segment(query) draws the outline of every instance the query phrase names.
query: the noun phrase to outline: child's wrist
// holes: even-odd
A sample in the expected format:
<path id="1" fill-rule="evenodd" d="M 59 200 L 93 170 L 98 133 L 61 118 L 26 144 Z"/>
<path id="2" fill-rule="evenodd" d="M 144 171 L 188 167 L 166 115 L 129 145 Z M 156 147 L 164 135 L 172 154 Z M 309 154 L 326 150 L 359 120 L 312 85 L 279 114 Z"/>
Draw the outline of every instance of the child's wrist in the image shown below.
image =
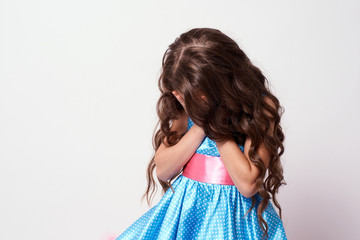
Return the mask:
<path id="1" fill-rule="evenodd" d="M 205 135 L 205 133 L 203 129 L 204 128 L 202 128 L 199 126 L 195 124 L 194 123 L 193 127 L 196 131 L 204 135 Z"/>

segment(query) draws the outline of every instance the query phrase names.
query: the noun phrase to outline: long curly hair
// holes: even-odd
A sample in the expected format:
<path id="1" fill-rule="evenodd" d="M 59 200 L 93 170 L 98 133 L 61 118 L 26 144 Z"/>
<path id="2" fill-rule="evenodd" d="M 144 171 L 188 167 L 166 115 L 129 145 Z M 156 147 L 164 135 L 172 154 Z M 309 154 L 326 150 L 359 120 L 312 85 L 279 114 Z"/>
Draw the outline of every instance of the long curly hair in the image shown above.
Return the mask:
<path id="1" fill-rule="evenodd" d="M 257 210 L 257 214 L 262 229 L 268 237 L 268 225 L 261 215 L 266 208 L 272 195 L 273 202 L 279 210 L 279 215 L 282 220 L 281 208 L 275 196 L 280 186 L 285 184 L 280 157 L 284 151 L 284 135 L 279 121 L 285 109 L 280 105 L 279 100 L 270 92 L 268 81 L 258 67 L 254 66 L 246 55 L 232 39 L 217 29 L 209 28 L 195 28 L 181 34 L 168 48 L 163 55 L 161 74 L 158 81 L 158 86 L 161 94 L 156 106 L 157 113 L 159 118 L 153 133 L 153 147 L 156 152 L 166 137 L 169 147 L 174 145 L 185 135 L 174 131 L 170 131 L 172 121 L 179 118 L 185 110 L 173 94 L 174 90 L 183 94 L 187 113 L 194 123 L 203 128 L 206 136 L 215 141 L 220 141 L 232 138 L 239 144 L 243 145 L 247 136 L 252 140 L 249 152 L 249 160 L 257 166 L 260 171 L 260 175 L 256 182 L 261 200 Z M 142 198 L 146 196 L 148 204 L 157 187 L 153 176 L 153 172 L 156 166 L 154 160 L 154 154 L 147 168 L 147 178 L 148 186 Z M 256 152 L 262 141 L 271 152 L 272 156 L 268 169 Z M 158 180 L 162 187 L 164 194 L 170 187 L 173 192 L 171 182 L 181 174 L 183 169 L 167 181 Z M 271 99 L 276 107 L 276 110 L 266 102 L 262 94 Z M 268 133 L 270 127 L 270 120 L 275 122 L 272 136 Z M 255 206 L 255 196 L 253 196 L 251 207 L 245 215 Z M 206 95 L 206 101 L 199 96 Z M 264 112 L 271 113 L 271 118 Z M 268 174 L 265 180 L 266 169 Z M 160 128 L 156 131 L 160 123 Z"/>

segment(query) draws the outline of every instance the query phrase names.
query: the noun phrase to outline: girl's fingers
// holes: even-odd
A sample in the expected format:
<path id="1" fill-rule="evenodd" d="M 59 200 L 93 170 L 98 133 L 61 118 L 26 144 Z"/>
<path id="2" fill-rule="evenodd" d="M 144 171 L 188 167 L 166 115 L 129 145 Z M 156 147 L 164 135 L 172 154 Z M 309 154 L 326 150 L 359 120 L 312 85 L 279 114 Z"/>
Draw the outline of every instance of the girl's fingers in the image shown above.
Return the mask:
<path id="1" fill-rule="evenodd" d="M 180 95 L 178 98 L 178 99 L 183 106 L 184 106 L 185 101 L 184 100 Z"/>
<path id="2" fill-rule="evenodd" d="M 173 92 L 174 95 L 181 104 L 183 104 L 183 100 L 181 96 L 175 92 Z"/>
<path id="3" fill-rule="evenodd" d="M 186 112 L 185 103 L 185 102 L 181 95 L 180 95 L 176 92 L 174 91 L 172 92 L 173 94 L 177 99 L 183 107 Z"/>

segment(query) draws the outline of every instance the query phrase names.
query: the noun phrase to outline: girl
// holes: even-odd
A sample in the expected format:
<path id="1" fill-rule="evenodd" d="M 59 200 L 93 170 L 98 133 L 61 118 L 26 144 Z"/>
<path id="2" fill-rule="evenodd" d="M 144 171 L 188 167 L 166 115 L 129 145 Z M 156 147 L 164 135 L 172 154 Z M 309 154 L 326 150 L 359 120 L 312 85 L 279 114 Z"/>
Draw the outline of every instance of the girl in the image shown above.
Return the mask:
<path id="1" fill-rule="evenodd" d="M 283 112 L 278 100 L 267 87 L 267 80 L 258 68 L 254 66 L 246 55 L 233 40 L 219 30 L 208 28 L 196 28 L 182 34 L 170 45 L 163 58 L 161 75 L 158 84 L 161 94 L 157 104 L 157 113 L 159 117 L 160 128 L 153 137 L 155 153 L 149 164 L 147 172 L 148 185 L 145 194 L 148 203 L 156 187 L 152 172 L 156 168 L 156 175 L 163 189 L 163 196 L 157 204 L 139 218 L 120 235 L 116 240 L 144 239 L 287 239 L 281 217 L 281 208 L 275 197 L 279 187 L 285 183 L 280 158 L 284 151 L 283 141 L 284 137 L 280 124 L 280 118 Z M 271 196 L 279 212 L 280 218 L 270 201 Z"/>

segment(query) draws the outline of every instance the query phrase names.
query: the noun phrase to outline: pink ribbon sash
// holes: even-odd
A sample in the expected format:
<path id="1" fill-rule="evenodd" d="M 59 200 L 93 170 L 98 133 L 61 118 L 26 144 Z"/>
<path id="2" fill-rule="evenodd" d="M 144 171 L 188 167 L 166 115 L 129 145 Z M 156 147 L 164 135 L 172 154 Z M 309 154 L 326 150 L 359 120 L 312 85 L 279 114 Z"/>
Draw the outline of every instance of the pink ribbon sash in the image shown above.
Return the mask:
<path id="1" fill-rule="evenodd" d="M 195 153 L 192 157 L 187 163 L 183 170 L 182 175 L 189 178 L 197 181 L 215 184 L 235 185 L 232 180 L 225 167 L 221 158 L 220 157 L 212 156 L 204 154 Z"/>

